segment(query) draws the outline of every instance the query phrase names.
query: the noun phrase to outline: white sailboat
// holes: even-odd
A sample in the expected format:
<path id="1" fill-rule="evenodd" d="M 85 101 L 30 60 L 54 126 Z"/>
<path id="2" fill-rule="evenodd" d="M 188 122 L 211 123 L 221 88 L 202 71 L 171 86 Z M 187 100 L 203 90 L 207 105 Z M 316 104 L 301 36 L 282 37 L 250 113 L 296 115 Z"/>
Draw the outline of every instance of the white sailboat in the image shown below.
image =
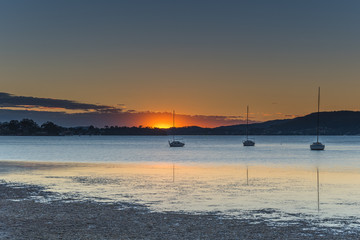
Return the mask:
<path id="1" fill-rule="evenodd" d="M 249 106 L 247 106 L 247 115 L 246 130 L 246 139 L 247 140 L 243 141 L 243 146 L 255 146 L 255 142 L 249 139 L 248 136 L 248 118 Z"/>
<path id="2" fill-rule="evenodd" d="M 320 111 L 319 113 L 320 105 L 320 86 L 318 89 L 318 106 L 317 123 L 317 141 L 310 145 L 310 149 L 313 150 L 323 150 L 325 149 L 325 145 L 320 142 L 319 141 L 319 123 Z"/>
<path id="3" fill-rule="evenodd" d="M 184 142 L 179 140 L 175 139 L 175 134 L 173 134 L 173 139 L 168 141 L 169 142 L 169 146 L 172 147 L 182 147 L 186 144 Z M 173 131 L 175 127 L 175 111 L 173 111 Z"/>

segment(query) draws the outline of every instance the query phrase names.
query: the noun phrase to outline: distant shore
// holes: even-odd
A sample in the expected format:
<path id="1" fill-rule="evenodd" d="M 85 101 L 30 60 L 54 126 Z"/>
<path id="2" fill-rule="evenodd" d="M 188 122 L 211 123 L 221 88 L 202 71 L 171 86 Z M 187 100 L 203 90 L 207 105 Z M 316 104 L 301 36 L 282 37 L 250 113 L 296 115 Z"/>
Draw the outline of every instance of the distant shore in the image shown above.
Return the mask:
<path id="1" fill-rule="evenodd" d="M 49 121 L 40 125 L 31 119 L 25 119 L 0 123 L 0 135 L 5 136 L 55 136 L 78 135 L 171 135 L 245 135 L 247 128 L 245 124 L 226 126 L 222 126 L 211 128 L 192 126 L 164 129 L 160 128 L 137 126 L 130 127 L 126 126 L 113 126 L 97 127 L 92 125 L 75 127 L 63 127 Z M 274 120 L 260 123 L 253 123 L 248 125 L 248 131 L 249 135 L 316 135 L 317 131 L 317 113 L 313 113 L 308 115 L 291 119 Z M 320 112 L 321 119 L 319 127 L 320 135 L 360 135 L 360 112 L 356 111 L 339 111 L 335 112 Z"/>
<path id="2" fill-rule="evenodd" d="M 31 185 L 11 184 L 1 181 L 0 186 L 0 239 L 260 239 L 297 239 L 301 240 L 308 239 L 360 239 L 360 231 L 355 232 L 350 230 L 319 226 L 315 223 L 303 221 L 288 221 L 274 224 L 261 218 L 253 219 L 237 219 L 225 218 L 211 213 L 198 215 L 175 212 L 151 212 L 144 206 L 118 202 L 119 203 L 107 204 L 90 201 L 74 201 L 70 199 L 60 200 L 51 200 L 53 194 L 40 187 Z"/>

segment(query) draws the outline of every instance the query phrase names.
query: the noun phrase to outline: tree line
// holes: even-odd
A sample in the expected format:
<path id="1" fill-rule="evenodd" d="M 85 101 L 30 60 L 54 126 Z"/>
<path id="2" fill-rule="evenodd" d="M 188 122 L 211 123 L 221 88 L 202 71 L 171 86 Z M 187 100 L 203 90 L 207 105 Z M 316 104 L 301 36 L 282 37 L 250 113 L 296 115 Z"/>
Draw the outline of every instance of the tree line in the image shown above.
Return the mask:
<path id="1" fill-rule="evenodd" d="M 133 127 L 105 126 L 104 128 L 100 128 L 92 126 L 78 127 L 69 127 L 69 128 L 60 126 L 50 121 L 48 121 L 40 125 L 37 124 L 34 120 L 26 118 L 20 121 L 16 120 L 12 120 L 8 122 L 0 123 L 0 135 L 17 136 L 54 136 L 77 135 L 167 135 L 167 131 L 163 129 L 144 127 L 141 126 L 137 127 Z"/>

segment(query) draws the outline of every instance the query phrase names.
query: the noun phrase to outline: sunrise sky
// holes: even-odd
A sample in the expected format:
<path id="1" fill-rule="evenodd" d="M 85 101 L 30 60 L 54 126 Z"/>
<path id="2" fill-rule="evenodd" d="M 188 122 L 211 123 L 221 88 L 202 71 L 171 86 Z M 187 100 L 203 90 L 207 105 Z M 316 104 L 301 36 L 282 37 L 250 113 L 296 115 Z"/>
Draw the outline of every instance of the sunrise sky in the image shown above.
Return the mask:
<path id="1" fill-rule="evenodd" d="M 139 0 L 96 1 L 92 0 L 55 1 L 41 0 L 9 0 L 0 2 L 0 72 L 2 99 L 0 99 L 1 114 L 0 121 L 26 116 L 30 112 L 34 117 L 40 111 L 52 116 L 54 111 L 68 113 L 63 117 L 69 125 L 93 123 L 100 124 L 157 126 L 171 124 L 171 112 L 174 108 L 179 115 L 179 125 L 219 126 L 242 123 L 246 112 L 246 106 L 250 104 L 251 120 L 261 121 L 299 116 L 316 111 L 317 86 L 322 87 L 321 110 L 359 110 L 360 68 L 360 1 L 355 0 L 339 1 L 326 0 L 312 1 L 270 1 L 266 0 L 232 1 L 190 0 L 177 1 Z M 69 112 L 89 121 L 77 122 L 70 119 Z M 70 102 L 82 105 L 69 107 Z M 105 117 L 108 121 L 102 121 L 100 115 Z"/>

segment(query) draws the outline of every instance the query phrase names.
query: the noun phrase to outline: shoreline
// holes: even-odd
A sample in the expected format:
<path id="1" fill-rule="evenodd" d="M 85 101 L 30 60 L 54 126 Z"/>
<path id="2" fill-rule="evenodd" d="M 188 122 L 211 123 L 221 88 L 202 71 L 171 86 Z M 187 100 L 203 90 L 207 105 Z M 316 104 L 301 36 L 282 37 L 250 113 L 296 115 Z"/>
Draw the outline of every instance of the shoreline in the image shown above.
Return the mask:
<path id="1" fill-rule="evenodd" d="M 219 215 L 209 213 L 200 215 L 177 212 L 152 212 L 144 206 L 122 202 L 110 203 L 100 203 L 92 201 L 78 201 L 52 200 L 45 202 L 35 200 L 39 198 L 52 199 L 54 194 L 39 186 L 19 184 L 10 184 L 4 181 L 0 181 L 0 239 L 261 239 L 360 239 L 360 231 L 319 226 L 315 223 L 306 221 L 288 221 L 281 224 L 273 225 L 263 218 L 249 219 L 239 219 L 223 218 Z"/>

